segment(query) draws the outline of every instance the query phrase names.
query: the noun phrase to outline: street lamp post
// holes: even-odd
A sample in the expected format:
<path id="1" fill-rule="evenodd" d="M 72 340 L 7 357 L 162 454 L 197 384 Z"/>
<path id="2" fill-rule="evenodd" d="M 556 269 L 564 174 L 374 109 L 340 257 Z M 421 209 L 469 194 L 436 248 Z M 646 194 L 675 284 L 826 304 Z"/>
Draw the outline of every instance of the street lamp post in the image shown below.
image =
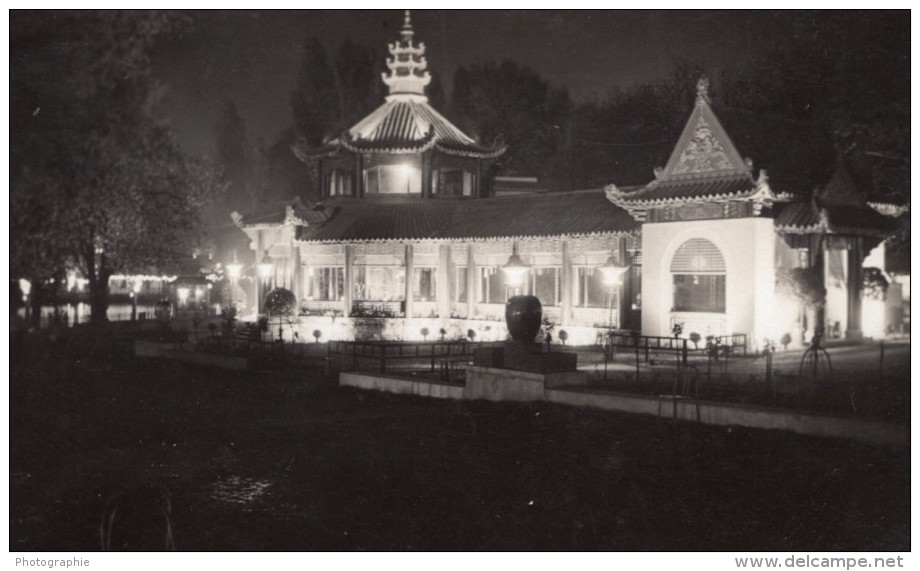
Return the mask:
<path id="1" fill-rule="evenodd" d="M 612 327 L 613 300 L 613 296 L 621 284 L 621 280 L 623 275 L 630 267 L 618 264 L 615 253 L 609 257 L 604 265 L 597 269 L 602 272 L 604 278 L 604 282 L 608 287 L 608 321 L 607 346 L 605 349 L 604 372 L 604 381 L 606 384 L 608 367 L 612 345 L 610 328 Z"/>
<path id="2" fill-rule="evenodd" d="M 266 252 L 257 266 L 258 275 L 257 284 L 257 308 L 259 312 L 261 312 L 262 306 L 262 299 L 265 292 L 262 291 L 268 284 L 274 269 L 274 262 L 270 255 Z"/>
<path id="3" fill-rule="evenodd" d="M 230 302 L 231 306 L 235 305 L 235 290 L 242 271 L 242 264 L 238 263 L 236 250 L 233 251 L 233 261 L 225 266 L 230 280 Z"/>

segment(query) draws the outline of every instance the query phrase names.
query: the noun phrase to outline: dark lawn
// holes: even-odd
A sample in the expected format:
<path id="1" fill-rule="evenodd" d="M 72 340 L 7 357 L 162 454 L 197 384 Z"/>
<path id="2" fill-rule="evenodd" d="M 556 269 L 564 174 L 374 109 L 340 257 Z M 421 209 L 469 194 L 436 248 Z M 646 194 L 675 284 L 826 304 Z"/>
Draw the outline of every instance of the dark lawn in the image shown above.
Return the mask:
<path id="1" fill-rule="evenodd" d="M 759 430 L 715 428 L 649 418 L 555 406 L 438 401 L 326 388 L 304 374 L 305 387 L 263 374 L 233 374 L 158 361 L 96 356 L 76 360 L 56 352 L 54 359 L 15 354 L 11 376 L 10 546 L 14 550 L 95 550 L 98 524 L 106 498 L 131 484 L 161 482 L 172 492 L 177 543 L 182 550 L 590 550 L 909 550 L 909 452 Z M 26 368 L 16 357 L 28 357 L 38 364 Z"/>

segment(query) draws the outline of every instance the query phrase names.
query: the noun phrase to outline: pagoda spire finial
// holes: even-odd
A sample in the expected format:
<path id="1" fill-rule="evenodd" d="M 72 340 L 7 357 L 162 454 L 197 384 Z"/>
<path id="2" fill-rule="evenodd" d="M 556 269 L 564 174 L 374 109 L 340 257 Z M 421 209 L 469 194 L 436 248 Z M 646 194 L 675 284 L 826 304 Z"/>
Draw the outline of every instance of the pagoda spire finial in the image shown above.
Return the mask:
<path id="1" fill-rule="evenodd" d="M 410 42 L 414 33 L 411 22 L 411 13 L 409 9 L 404 10 L 404 21 L 403 26 L 400 33 L 401 35 L 401 39 L 405 42 Z"/>
<path id="2" fill-rule="evenodd" d="M 710 96 L 709 97 L 710 81 L 707 75 L 702 75 L 698 80 L 696 86 L 696 104 L 704 103 L 711 103 Z"/>
<path id="3" fill-rule="evenodd" d="M 383 81 L 389 88 L 388 100 L 394 99 L 425 100 L 425 87 L 431 82 L 431 75 L 426 71 L 427 65 L 424 43 L 415 44 L 410 10 L 405 10 L 403 24 L 400 33 L 399 41 L 389 44 L 388 48 L 391 56 L 387 61 L 388 72 L 382 74 Z"/>

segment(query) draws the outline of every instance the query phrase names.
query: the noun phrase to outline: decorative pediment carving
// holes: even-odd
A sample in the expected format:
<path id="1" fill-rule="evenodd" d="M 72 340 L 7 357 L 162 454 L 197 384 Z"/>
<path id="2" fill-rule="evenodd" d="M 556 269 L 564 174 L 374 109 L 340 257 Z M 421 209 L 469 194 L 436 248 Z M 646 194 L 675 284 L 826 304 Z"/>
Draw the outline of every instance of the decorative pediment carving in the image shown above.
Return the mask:
<path id="1" fill-rule="evenodd" d="M 691 174 L 730 170 L 734 168 L 725 148 L 715 135 L 711 127 L 703 115 L 700 115 L 692 135 L 680 155 L 672 173 L 677 174 Z"/>

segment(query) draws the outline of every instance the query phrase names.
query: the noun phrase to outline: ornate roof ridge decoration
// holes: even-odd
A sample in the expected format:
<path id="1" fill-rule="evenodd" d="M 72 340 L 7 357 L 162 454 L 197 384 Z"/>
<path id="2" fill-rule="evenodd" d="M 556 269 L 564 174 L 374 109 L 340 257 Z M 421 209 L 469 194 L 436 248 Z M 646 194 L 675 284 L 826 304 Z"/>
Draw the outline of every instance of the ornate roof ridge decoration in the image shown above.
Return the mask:
<path id="1" fill-rule="evenodd" d="M 775 202 L 788 202 L 799 201 L 804 199 L 803 195 L 793 192 L 783 191 L 774 193 Z"/>
<path id="2" fill-rule="evenodd" d="M 291 149 L 297 158 L 303 162 L 307 162 L 311 160 L 331 157 L 337 155 L 341 149 L 341 145 L 338 140 L 328 142 L 317 148 L 310 149 L 307 142 L 303 138 L 299 138 L 291 147 Z"/>
<path id="3" fill-rule="evenodd" d="M 399 154 L 421 153 L 431 149 L 437 143 L 433 124 L 424 136 L 414 139 L 366 139 L 353 136 L 352 132 L 347 131 L 335 142 L 345 149 L 357 153 L 365 153 L 369 152 Z"/>
<path id="4" fill-rule="evenodd" d="M 660 176 L 660 180 L 665 180 L 704 173 L 720 174 L 751 173 L 751 163 L 742 158 L 710 106 L 709 79 L 704 75 L 698 80 L 696 98 L 694 108 L 670 157 Z"/>
<path id="5" fill-rule="evenodd" d="M 843 235 L 864 235 L 876 237 L 888 237 L 896 230 L 898 222 L 893 218 L 863 207 L 823 207 L 818 204 L 816 198 L 786 203 L 774 221 L 774 229 L 781 234 L 820 234 Z M 853 211 L 864 214 L 863 218 L 854 218 Z"/>
<path id="6" fill-rule="evenodd" d="M 893 203 L 881 202 L 867 202 L 868 206 L 877 212 L 885 216 L 892 217 L 897 217 L 905 213 L 910 211 L 910 203 L 901 205 Z"/>
<path id="7" fill-rule="evenodd" d="M 459 147 L 451 147 L 440 141 L 436 143 L 437 149 L 445 154 L 459 156 L 474 158 L 493 159 L 503 155 L 507 150 L 507 145 L 503 144 L 491 148 L 478 145 L 471 145 L 467 148 Z"/>
<path id="8" fill-rule="evenodd" d="M 322 224 L 327 218 L 326 213 L 303 204 L 298 195 L 288 200 L 267 205 L 263 211 L 243 215 L 236 211 L 231 213 L 231 218 L 236 226 L 243 229 L 273 228 L 287 226 L 296 226 L 311 227 Z M 268 208 L 277 205 L 279 208 Z"/>
<path id="9" fill-rule="evenodd" d="M 461 242 L 465 243 L 474 242 L 505 242 L 509 240 L 571 239 L 638 236 L 641 232 L 640 228 L 631 230 L 613 231 L 614 230 L 576 233 L 532 234 L 521 234 L 502 236 L 454 236 L 446 237 L 434 236 L 422 238 L 370 238 L 360 239 L 356 238 L 344 239 L 315 239 L 296 237 L 293 242 L 304 244 L 328 244 L 377 243 L 434 243 Z"/>

